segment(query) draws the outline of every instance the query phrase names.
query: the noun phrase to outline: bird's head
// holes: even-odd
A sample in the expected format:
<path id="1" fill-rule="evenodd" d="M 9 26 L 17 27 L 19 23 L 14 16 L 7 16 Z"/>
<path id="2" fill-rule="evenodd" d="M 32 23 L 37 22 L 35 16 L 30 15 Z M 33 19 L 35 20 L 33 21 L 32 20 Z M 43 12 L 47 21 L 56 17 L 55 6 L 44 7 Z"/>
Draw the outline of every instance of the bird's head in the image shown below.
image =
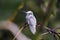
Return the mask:
<path id="1" fill-rule="evenodd" d="M 33 12 L 32 11 L 31 11 L 24 12 L 28 15 L 33 15 Z"/>

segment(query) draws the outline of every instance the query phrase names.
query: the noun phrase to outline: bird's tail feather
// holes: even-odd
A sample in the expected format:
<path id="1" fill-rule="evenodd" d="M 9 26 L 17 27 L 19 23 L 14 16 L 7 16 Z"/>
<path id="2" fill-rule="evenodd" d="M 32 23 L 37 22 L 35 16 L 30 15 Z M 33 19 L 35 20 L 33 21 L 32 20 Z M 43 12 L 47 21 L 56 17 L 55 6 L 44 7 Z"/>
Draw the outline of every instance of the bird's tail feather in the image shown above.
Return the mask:
<path id="1" fill-rule="evenodd" d="M 30 26 L 30 29 L 33 34 L 37 33 L 36 32 L 36 28 L 37 27 L 33 26 L 34 27 Z"/>

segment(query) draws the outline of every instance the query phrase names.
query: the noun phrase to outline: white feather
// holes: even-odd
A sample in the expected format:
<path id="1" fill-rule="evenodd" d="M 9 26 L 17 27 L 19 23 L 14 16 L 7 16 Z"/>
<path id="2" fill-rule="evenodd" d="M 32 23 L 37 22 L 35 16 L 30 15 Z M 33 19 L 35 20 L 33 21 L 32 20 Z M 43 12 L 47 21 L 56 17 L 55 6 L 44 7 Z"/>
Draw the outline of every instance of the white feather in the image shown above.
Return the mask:
<path id="1" fill-rule="evenodd" d="M 31 31 L 34 34 L 36 33 L 36 19 L 35 16 L 34 16 L 32 11 L 25 12 L 28 14 L 26 15 L 26 20 L 29 25 L 29 27 Z M 31 13 L 31 14 L 30 13 Z M 30 15 L 29 15 L 30 14 Z"/>

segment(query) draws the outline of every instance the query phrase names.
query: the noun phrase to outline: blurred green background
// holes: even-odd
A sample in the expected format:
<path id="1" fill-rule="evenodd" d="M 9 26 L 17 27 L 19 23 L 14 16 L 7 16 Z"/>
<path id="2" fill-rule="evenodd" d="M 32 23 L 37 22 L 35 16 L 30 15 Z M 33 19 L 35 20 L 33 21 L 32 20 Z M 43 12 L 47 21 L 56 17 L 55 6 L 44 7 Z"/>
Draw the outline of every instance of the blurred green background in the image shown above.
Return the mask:
<path id="1" fill-rule="evenodd" d="M 27 11 L 30 10 L 33 11 L 35 16 L 36 16 L 37 22 L 40 22 L 40 23 L 45 23 L 47 27 L 47 26 L 51 28 L 53 28 L 60 25 L 60 0 L 52 0 L 53 3 L 51 4 L 51 7 L 48 8 L 51 8 L 49 12 L 45 10 L 47 9 L 48 6 L 48 7 L 51 0 L 0 0 L 0 21 L 2 21 L 2 20 L 8 20 L 8 19 L 14 22 L 14 23 L 16 23 L 17 25 L 19 25 L 19 26 L 22 25 L 25 22 L 25 16 L 27 15 L 25 13 L 23 13 L 23 11 Z M 30 31 L 29 27 L 25 28 L 22 32 L 24 34 L 33 40 L 56 40 L 54 39 L 53 34 L 48 34 L 43 36 L 43 37 L 39 36 L 42 33 L 40 32 L 40 27 L 37 27 L 37 31 L 35 35 L 32 34 Z M 12 38 L 15 37 L 8 31 L 7 30 L 0 30 L 0 40 L 5 40 L 6 39 L 6 40 L 12 40 Z M 46 15 L 46 17 L 48 17 L 46 14 L 47 14 L 47 12 L 48 12 L 48 15 L 50 13 L 49 20 L 47 21 L 47 20 L 44 20 L 45 18 L 44 17 Z M 7 35 L 5 36 L 5 35 Z M 53 4 L 53 5 L 52 5 Z M 47 18 L 48 19 L 48 18 Z M 48 22 L 48 23 L 47 23 Z M 46 23 L 47 23 L 47 24 Z M 59 24 L 59 25 L 58 25 Z M 59 32 L 60 32 L 60 31 Z"/>

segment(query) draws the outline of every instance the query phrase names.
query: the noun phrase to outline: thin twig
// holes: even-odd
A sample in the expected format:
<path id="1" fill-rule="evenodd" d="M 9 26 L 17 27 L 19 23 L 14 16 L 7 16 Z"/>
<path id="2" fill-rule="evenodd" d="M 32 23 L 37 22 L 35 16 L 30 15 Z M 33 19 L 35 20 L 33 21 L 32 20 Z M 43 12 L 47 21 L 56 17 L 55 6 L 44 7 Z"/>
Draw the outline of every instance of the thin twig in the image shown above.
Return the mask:
<path id="1" fill-rule="evenodd" d="M 43 36 L 49 33 L 50 32 L 46 32 L 42 34 L 39 36 Z"/>
<path id="2" fill-rule="evenodd" d="M 27 24 L 25 22 L 22 26 L 22 27 L 17 33 L 13 39 L 13 40 L 17 39 L 16 38 L 22 31 L 23 30 L 26 28 Z"/>
<path id="3" fill-rule="evenodd" d="M 13 39 L 14 40 L 15 40 L 18 35 L 20 34 L 24 27 L 22 27 L 17 33 Z"/>
<path id="4" fill-rule="evenodd" d="M 18 31 L 21 33 L 16 37 L 17 40 L 32 40 L 30 39 L 23 34 L 19 31 L 19 27 L 15 24 L 8 20 L 4 21 L 1 21 L 0 24 L 0 29 L 4 29 L 10 31 L 15 37 Z M 21 30 L 23 29 L 22 27 Z M 23 36 L 23 39 L 22 38 Z"/>
<path id="5" fill-rule="evenodd" d="M 40 35 L 41 36 L 43 36 L 49 33 L 49 31 L 53 33 L 55 34 L 59 34 L 57 33 L 52 29 L 45 26 L 44 27 L 47 31 L 48 29 L 48 32 L 46 32 Z M 17 33 L 13 39 L 14 40 L 15 40 L 15 39 L 19 34 L 23 29 L 24 31 L 24 28 L 29 24 L 25 24 L 25 22 L 22 27 Z M 41 26 L 39 23 L 36 25 L 40 27 Z M 56 28 L 55 27 L 55 29 L 56 29 Z"/>

